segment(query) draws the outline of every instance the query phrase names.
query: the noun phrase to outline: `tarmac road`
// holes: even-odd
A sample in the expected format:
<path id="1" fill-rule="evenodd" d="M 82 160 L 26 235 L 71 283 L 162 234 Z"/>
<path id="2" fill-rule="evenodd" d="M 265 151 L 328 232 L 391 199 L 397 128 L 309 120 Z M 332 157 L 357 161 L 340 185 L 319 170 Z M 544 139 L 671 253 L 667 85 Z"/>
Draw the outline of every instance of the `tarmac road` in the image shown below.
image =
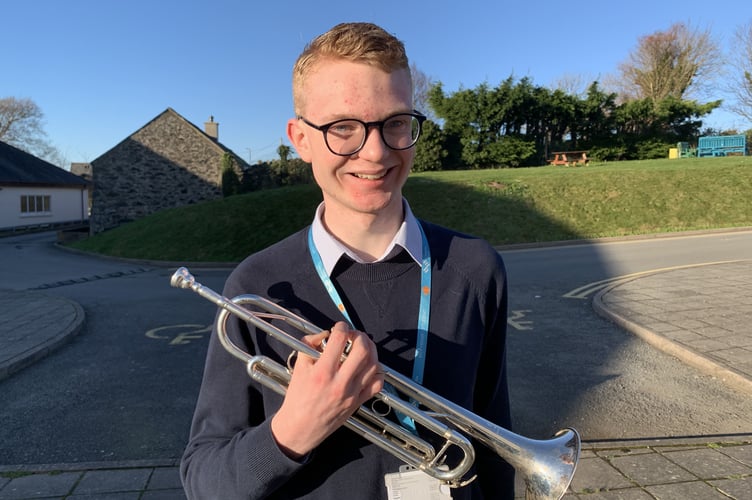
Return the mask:
<path id="1" fill-rule="evenodd" d="M 75 301 L 85 309 L 86 320 L 80 333 L 67 344 L 46 358 L 0 382 L 0 463 L 9 464 L 124 460 L 175 457 L 184 445 L 200 381 L 206 345 L 207 327 L 213 319 L 214 307 L 206 301 L 183 294 L 169 286 L 170 269 L 74 254 L 53 247 L 54 233 L 0 239 L 0 275 L 4 289 L 26 290 Z M 224 279 L 223 270 L 211 286 L 220 286 Z"/>
<path id="2" fill-rule="evenodd" d="M 168 287 L 171 268 L 150 264 L 124 262 L 71 254 L 52 247 L 50 234 L 0 239 L 0 288 L 19 290 L 35 289 L 77 301 L 87 313 L 84 330 L 62 349 L 0 383 L 0 464 L 58 463 L 175 458 L 182 452 L 201 373 L 208 325 L 213 319 L 213 306 L 199 297 Z M 510 315 L 509 362 L 516 431 L 532 437 L 547 437 L 561 426 L 575 426 L 586 440 L 633 439 L 661 436 L 708 436 L 752 432 L 752 398 L 658 350 L 595 314 L 590 302 L 601 281 L 665 266 L 727 259 L 752 249 L 752 232 L 740 233 L 503 251 L 510 273 Z M 202 282 L 220 291 L 227 269 L 192 269 Z"/>
<path id="3" fill-rule="evenodd" d="M 502 250 L 510 274 L 510 375 L 516 430 L 540 438 L 562 426 L 575 426 L 587 440 L 642 439 L 659 437 L 732 435 L 752 432 L 752 400 L 749 396 L 667 354 L 594 313 L 591 302 L 595 295 L 609 285 L 634 280 L 656 270 L 752 257 L 752 232 L 702 233 L 664 238 L 614 240 L 597 243 L 521 250 Z"/>

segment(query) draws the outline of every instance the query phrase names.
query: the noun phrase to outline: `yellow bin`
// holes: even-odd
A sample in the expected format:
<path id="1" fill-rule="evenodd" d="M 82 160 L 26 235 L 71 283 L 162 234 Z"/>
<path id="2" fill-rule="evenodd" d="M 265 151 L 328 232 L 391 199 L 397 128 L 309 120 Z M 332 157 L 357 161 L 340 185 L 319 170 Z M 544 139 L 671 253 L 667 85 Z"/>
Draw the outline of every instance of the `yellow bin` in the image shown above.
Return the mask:
<path id="1" fill-rule="evenodd" d="M 678 148 L 669 148 L 669 159 L 675 159 L 679 158 L 679 152 Z"/>

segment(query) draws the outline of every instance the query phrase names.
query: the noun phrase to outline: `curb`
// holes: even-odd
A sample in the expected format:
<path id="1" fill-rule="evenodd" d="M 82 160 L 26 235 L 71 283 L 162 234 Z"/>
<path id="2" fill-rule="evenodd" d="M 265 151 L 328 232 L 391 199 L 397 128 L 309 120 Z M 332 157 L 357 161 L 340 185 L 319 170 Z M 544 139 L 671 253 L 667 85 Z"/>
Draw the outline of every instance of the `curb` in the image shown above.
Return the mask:
<path id="1" fill-rule="evenodd" d="M 55 297 L 50 299 L 72 308 L 74 312 L 74 319 L 54 335 L 18 354 L 0 361 L 0 381 L 46 357 L 69 341 L 81 331 L 85 320 L 85 313 L 82 307 L 76 302 L 63 297 Z M 42 293 L 28 291 L 14 292 L 10 293 L 15 296 L 22 295 L 43 299 L 50 298 Z"/>
<path id="2" fill-rule="evenodd" d="M 185 266 L 190 268 L 219 269 L 234 269 L 240 262 L 189 261 L 167 261 L 152 259 L 144 259 L 112 256 L 78 249 L 64 245 L 58 242 L 53 245 L 58 249 L 77 255 L 111 261 L 162 268 L 177 268 Z"/>
<path id="3" fill-rule="evenodd" d="M 133 469 L 179 467 L 180 463 L 179 457 L 172 459 L 148 459 L 130 460 L 106 462 L 91 462 L 48 464 L 30 464 L 0 465 L 0 474 L 5 473 L 50 473 L 101 470 Z"/>
<path id="4" fill-rule="evenodd" d="M 583 441 L 581 447 L 583 451 L 601 451 L 615 449 L 640 449 L 645 448 L 668 447 L 675 449 L 687 447 L 704 447 L 710 445 L 737 445 L 752 444 L 752 433 L 745 434 L 665 437 L 587 441 Z M 77 462 L 50 464 L 30 464 L 0 465 L 0 474 L 17 472 L 26 473 L 41 473 L 64 472 L 91 470 L 106 470 L 180 467 L 181 458 L 165 458 L 161 459 L 140 459 L 115 461 Z"/>
<path id="5" fill-rule="evenodd" d="M 583 441 L 581 447 L 583 451 L 599 451 L 615 449 L 639 449 L 665 447 L 669 447 L 673 449 L 696 447 L 704 447 L 710 445 L 737 445 L 752 444 L 752 434 L 746 433 L 741 434 L 719 435 L 651 437 L 650 438 L 628 439 L 620 439 L 592 441 Z"/>
<path id="6" fill-rule="evenodd" d="M 603 302 L 603 297 L 612 290 L 624 284 L 646 276 L 642 275 L 632 279 L 615 283 L 601 290 L 593 297 L 592 306 L 597 314 L 645 341 L 649 344 L 706 374 L 717 378 L 732 388 L 752 395 L 752 381 L 744 375 L 732 368 L 724 366 L 700 353 L 677 343 L 640 325 L 621 315 L 609 309 Z M 657 274 L 671 271 L 657 271 L 649 275 Z"/>

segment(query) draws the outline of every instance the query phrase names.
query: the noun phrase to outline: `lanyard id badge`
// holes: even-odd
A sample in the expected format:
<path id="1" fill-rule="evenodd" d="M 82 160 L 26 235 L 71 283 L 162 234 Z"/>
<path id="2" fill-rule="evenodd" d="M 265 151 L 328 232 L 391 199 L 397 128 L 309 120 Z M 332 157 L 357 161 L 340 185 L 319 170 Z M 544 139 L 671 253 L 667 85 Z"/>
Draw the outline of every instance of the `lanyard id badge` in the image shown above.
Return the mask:
<path id="1" fill-rule="evenodd" d="M 387 496 L 388 500 L 452 500 L 451 488 L 420 470 L 405 465 L 400 467 L 399 472 L 386 474 L 384 478 L 387 490 Z"/>

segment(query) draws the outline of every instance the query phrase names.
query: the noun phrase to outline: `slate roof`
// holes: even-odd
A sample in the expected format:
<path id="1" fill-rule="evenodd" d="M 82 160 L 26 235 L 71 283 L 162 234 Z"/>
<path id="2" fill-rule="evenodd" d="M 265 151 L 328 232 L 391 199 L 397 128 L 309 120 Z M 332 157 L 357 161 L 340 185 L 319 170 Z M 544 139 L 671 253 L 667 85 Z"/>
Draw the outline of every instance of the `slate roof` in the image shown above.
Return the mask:
<path id="1" fill-rule="evenodd" d="M 37 157 L 4 142 L 0 141 L 0 185 L 69 186 L 83 186 L 89 184 L 86 180 Z"/>
<path id="2" fill-rule="evenodd" d="M 222 151 L 230 154 L 235 160 L 242 171 L 251 167 L 243 158 L 239 156 L 233 151 L 222 143 L 217 139 L 205 133 L 207 132 L 188 120 L 169 106 L 165 111 L 153 119 L 152 121 L 154 121 L 164 114 L 168 113 L 172 113 L 188 124 L 212 143 L 219 147 Z"/>
<path id="3" fill-rule="evenodd" d="M 219 151 L 229 153 L 234 158 L 241 170 L 250 169 L 250 165 L 233 151 L 223 144 L 216 138 L 210 136 L 203 130 L 176 111 L 172 107 L 167 107 L 164 111 L 160 113 L 140 128 L 128 136 L 122 141 L 99 157 L 104 156 L 124 143 L 143 130 L 148 128 L 161 119 L 164 115 L 173 115 L 186 124 L 197 133 L 200 138 L 206 141 L 213 147 Z M 97 163 L 98 158 L 91 163 Z"/>

